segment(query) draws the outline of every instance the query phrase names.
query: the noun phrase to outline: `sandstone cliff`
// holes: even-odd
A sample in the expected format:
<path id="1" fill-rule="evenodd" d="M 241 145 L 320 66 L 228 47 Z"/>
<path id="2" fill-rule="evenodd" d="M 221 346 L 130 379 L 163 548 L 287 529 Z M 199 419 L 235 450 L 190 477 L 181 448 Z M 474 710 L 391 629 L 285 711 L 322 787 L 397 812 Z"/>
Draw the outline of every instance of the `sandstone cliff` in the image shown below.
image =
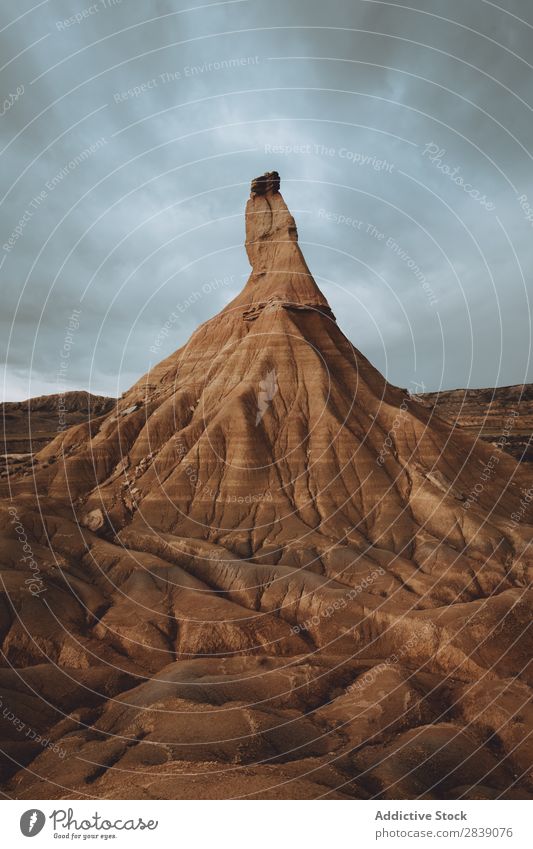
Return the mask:
<path id="1" fill-rule="evenodd" d="M 254 183 L 246 209 L 246 247 L 253 271 L 243 291 L 222 312 L 198 328 L 188 343 L 139 380 L 95 426 L 83 422 L 60 434 L 37 455 L 32 476 L 10 475 L 1 516 L 4 544 L 1 684 L 4 705 L 51 744 L 25 739 L 12 720 L 4 720 L 5 792 L 18 798 L 220 798 L 224 797 L 335 798 L 483 798 L 532 796 L 529 697 L 532 505 L 524 496 L 530 479 L 512 457 L 477 439 L 390 384 L 343 335 L 299 248 L 295 223 L 279 191 L 277 174 Z M 37 567 L 21 561 L 21 532 Z"/>
<path id="2" fill-rule="evenodd" d="M 519 462 L 533 463 L 533 385 L 529 383 L 491 389 L 461 389 L 431 393 L 425 393 L 418 398 L 433 408 L 436 414 L 452 424 L 456 424 L 465 429 L 474 437 L 482 439 L 494 445 L 500 445 Z"/>
<path id="3" fill-rule="evenodd" d="M 0 403 L 1 444 L 0 454 L 7 455 L 19 454 L 24 455 L 33 454 L 42 448 L 55 437 L 60 430 L 98 417 L 110 411 L 115 403 L 115 399 L 82 391 L 70 391 L 65 393 L 34 397 L 26 401 Z"/>

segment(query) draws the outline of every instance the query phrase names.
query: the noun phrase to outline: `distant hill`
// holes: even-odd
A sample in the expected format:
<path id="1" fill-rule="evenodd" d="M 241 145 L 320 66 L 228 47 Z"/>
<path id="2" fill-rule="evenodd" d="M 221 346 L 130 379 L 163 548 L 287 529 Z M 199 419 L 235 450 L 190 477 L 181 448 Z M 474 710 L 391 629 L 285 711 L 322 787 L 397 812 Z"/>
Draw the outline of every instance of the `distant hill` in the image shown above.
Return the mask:
<path id="1" fill-rule="evenodd" d="M 478 389 L 460 389 L 417 395 L 418 400 L 429 405 L 441 418 L 450 423 L 458 425 L 473 435 L 495 445 L 504 436 L 503 448 L 520 462 L 533 462 L 533 384 L 520 384 L 506 387 Z"/>
<path id="2" fill-rule="evenodd" d="M 54 394 L 41 396 L 18 402 L 7 402 L 0 404 L 0 432 L 1 438 L 0 455 L 23 455 L 35 453 L 40 450 L 62 430 L 73 425 L 85 422 L 90 418 L 97 418 L 109 412 L 116 402 L 113 398 L 92 394 L 85 391 L 72 391 L 62 394 Z M 15 463 L 17 458 L 12 458 Z"/>

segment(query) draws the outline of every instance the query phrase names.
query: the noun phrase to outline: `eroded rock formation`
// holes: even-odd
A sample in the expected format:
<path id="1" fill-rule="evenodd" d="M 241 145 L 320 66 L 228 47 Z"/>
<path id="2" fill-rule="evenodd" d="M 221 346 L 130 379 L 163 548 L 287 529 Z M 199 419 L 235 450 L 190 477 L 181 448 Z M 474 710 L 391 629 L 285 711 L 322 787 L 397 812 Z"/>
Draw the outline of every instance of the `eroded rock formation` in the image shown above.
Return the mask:
<path id="1" fill-rule="evenodd" d="M 519 462 L 533 463 L 533 384 L 520 384 L 514 386 L 480 389 L 461 389 L 424 394 L 419 397 L 421 401 L 428 404 L 434 409 L 435 413 L 449 422 L 467 430 L 474 437 L 482 439 L 496 446 L 501 446 Z"/>
<path id="2" fill-rule="evenodd" d="M 71 391 L 63 393 L 36 397 L 20 402 L 8 402 L 0 404 L 0 455 L 29 455 L 35 453 L 42 448 L 56 436 L 59 430 L 99 417 L 112 409 L 116 399 L 80 391 Z"/>
<path id="3" fill-rule="evenodd" d="M 243 291 L 219 314 L 198 328 L 187 344 L 138 381 L 92 429 L 84 422 L 59 435 L 37 455 L 33 475 L 10 477 L 0 515 L 3 537 L 2 669 L 4 793 L 19 798 L 323 798 L 486 798 L 531 796 L 530 615 L 532 509 L 524 494 L 530 484 L 524 470 L 505 451 L 498 452 L 497 473 L 487 468 L 496 449 L 447 423 L 384 379 L 341 332 L 298 247 L 296 228 L 272 174 L 255 182 L 246 210 L 246 247 L 253 271 Z M 21 560 L 22 544 L 29 545 L 32 560 Z"/>

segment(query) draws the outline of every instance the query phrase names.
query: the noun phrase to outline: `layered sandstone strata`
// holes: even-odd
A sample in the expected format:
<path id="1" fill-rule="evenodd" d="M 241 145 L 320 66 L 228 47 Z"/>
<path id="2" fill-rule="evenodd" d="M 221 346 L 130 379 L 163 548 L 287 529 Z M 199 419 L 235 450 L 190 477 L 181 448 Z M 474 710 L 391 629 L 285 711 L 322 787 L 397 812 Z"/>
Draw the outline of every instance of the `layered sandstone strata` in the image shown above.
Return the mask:
<path id="1" fill-rule="evenodd" d="M 485 472 L 496 449 L 450 423 L 385 380 L 342 333 L 299 248 L 295 223 L 273 179 L 257 182 L 246 208 L 246 247 L 253 271 L 243 291 L 222 312 L 198 328 L 187 344 L 145 375 L 92 427 L 82 422 L 59 435 L 37 455 L 32 477 L 10 476 L 0 519 L 3 527 L 2 700 L 14 717 L 3 717 L 4 793 L 19 798 L 373 798 L 531 797 L 530 612 L 532 508 L 523 496 L 530 482 L 525 470 L 503 451 L 498 451 L 497 474 Z M 23 539 L 31 551 L 31 561 L 20 560 Z"/>
<path id="2" fill-rule="evenodd" d="M 533 462 L 533 384 L 520 384 L 518 385 L 486 389 L 461 389 L 431 393 L 425 393 L 418 397 L 421 401 L 430 405 L 438 415 L 447 421 L 467 430 L 473 437 L 485 440 L 496 446 L 500 445 L 518 461 L 529 463 Z"/>

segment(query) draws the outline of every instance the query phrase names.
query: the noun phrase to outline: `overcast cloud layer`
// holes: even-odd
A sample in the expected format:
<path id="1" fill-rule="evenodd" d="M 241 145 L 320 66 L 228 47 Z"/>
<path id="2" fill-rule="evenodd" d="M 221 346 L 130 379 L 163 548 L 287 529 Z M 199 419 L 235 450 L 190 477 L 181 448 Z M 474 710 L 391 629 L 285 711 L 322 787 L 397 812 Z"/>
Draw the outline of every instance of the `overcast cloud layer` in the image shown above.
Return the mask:
<path id="1" fill-rule="evenodd" d="M 200 322 L 217 313 L 242 287 L 250 271 L 244 249 L 244 208 L 251 178 L 267 170 L 280 170 L 283 195 L 297 220 L 302 249 L 346 336 L 395 384 L 413 389 L 503 385 L 533 381 L 530 362 L 531 272 L 533 265 L 533 9 L 529 0 L 505 0 L 505 6 L 483 0 L 411 0 L 403 5 L 373 0 L 263 0 L 202 4 L 188 0 L 67 2 L 2 3 L 1 44 L 1 333 L 6 401 L 65 389 L 57 373 L 67 373 L 67 388 L 118 395 L 155 363 L 184 343 Z"/>

